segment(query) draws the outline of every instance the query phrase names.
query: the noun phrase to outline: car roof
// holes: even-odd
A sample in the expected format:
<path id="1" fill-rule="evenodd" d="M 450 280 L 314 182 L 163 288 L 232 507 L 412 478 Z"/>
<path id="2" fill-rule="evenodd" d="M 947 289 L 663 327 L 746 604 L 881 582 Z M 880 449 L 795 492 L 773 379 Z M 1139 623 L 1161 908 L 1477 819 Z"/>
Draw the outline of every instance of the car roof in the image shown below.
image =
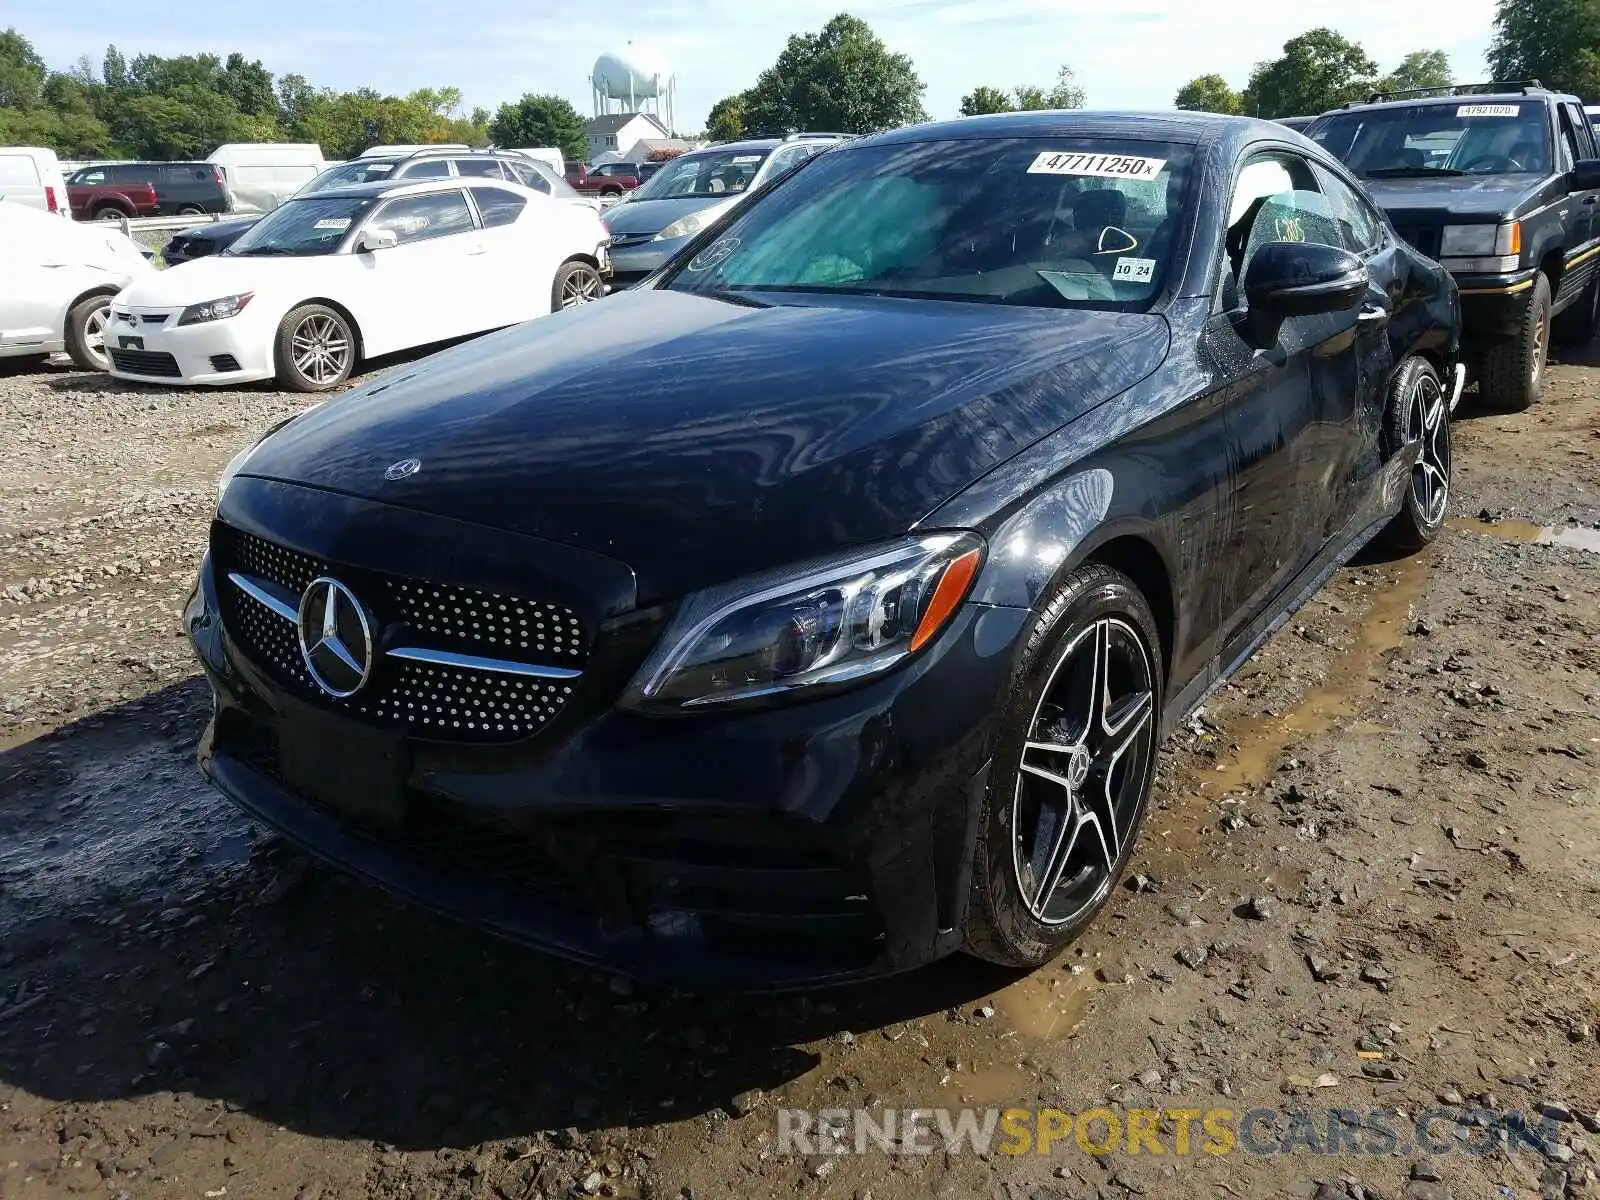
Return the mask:
<path id="1" fill-rule="evenodd" d="M 332 198 L 388 198 L 400 195 L 422 194 L 435 191 L 458 190 L 463 187 L 495 187 L 533 194 L 540 194 L 511 181 L 485 177 L 443 177 L 409 181 L 380 180 L 346 184 L 291 198 L 285 202 Z"/>
<path id="2" fill-rule="evenodd" d="M 862 139 L 862 143 L 894 143 L 939 140 L 962 140 L 1067 136 L 1142 139 L 1205 145 L 1226 141 L 1279 140 L 1298 137 L 1297 133 L 1269 120 L 1185 111 L 1128 111 L 1040 110 L 958 118 L 908 126 Z"/>
<path id="3" fill-rule="evenodd" d="M 1582 102 L 1576 95 L 1546 89 L 1537 85 L 1486 91 L 1470 91 L 1454 88 L 1443 94 L 1410 96 L 1387 99 L 1353 101 L 1321 115 L 1325 117 L 1351 111 L 1359 111 L 1406 108 L 1432 104 L 1516 103 L 1530 101 Z"/>

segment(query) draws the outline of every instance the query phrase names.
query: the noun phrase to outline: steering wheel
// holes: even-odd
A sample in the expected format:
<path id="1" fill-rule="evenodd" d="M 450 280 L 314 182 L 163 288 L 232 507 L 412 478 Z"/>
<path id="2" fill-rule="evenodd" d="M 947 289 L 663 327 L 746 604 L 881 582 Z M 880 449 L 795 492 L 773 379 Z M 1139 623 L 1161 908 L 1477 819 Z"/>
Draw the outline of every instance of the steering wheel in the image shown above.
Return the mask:
<path id="1" fill-rule="evenodd" d="M 1525 166 L 1508 155 L 1486 155 L 1473 160 L 1464 165 L 1463 170 L 1468 173 L 1491 173 L 1505 171 L 1521 172 L 1526 170 Z"/>

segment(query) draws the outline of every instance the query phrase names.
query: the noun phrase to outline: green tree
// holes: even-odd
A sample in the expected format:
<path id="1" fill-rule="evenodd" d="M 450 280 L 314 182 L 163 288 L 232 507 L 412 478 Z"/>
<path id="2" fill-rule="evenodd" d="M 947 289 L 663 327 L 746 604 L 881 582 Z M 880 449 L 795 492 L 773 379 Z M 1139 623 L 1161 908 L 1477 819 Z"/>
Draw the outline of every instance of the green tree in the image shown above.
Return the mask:
<path id="1" fill-rule="evenodd" d="M 1330 29 L 1320 26 L 1285 42 L 1282 57 L 1256 65 L 1245 90 L 1243 106 L 1247 113 L 1265 118 L 1318 114 L 1371 92 L 1376 82 L 1377 66 L 1362 47 Z"/>
<path id="2" fill-rule="evenodd" d="M 1225 114 L 1238 114 L 1244 111 L 1241 96 L 1233 90 L 1223 77 L 1217 74 L 1206 74 L 1193 79 L 1178 90 L 1173 104 L 1177 109 Z"/>
<path id="3" fill-rule="evenodd" d="M 580 161 L 586 158 L 588 145 L 584 120 L 569 101 L 554 95 L 527 94 L 515 103 L 502 104 L 489 124 L 488 132 L 495 145 L 502 147 L 557 147 L 568 160 Z"/>
<path id="4" fill-rule="evenodd" d="M 1449 88 L 1453 82 L 1453 75 L 1447 54 L 1441 50 L 1420 50 L 1408 54 L 1394 71 L 1382 80 L 1376 90 L 1385 91 L 1399 91 L 1429 88 Z"/>
<path id="5" fill-rule="evenodd" d="M 29 41 L 14 28 L 8 28 L 0 33 L 0 107 L 23 110 L 36 107 L 40 104 L 47 71 L 46 65 Z"/>
<path id="6" fill-rule="evenodd" d="M 1487 61 L 1494 78 L 1501 80 L 1539 79 L 1546 86 L 1575 93 L 1591 101 L 1600 98 L 1600 0 L 1498 0 Z"/>
<path id="7" fill-rule="evenodd" d="M 1082 108 L 1086 100 L 1085 90 L 1076 84 L 1074 70 L 1065 64 L 1059 68 L 1055 84 L 1048 88 L 1038 85 L 1019 85 L 1012 90 L 1013 108 L 1020 111 Z"/>
<path id="8" fill-rule="evenodd" d="M 274 90 L 272 74 L 258 61 L 246 61 L 242 55 L 236 52 L 229 55 L 218 77 L 218 90 L 230 99 L 239 112 L 256 116 L 270 117 L 275 121 L 279 114 L 279 104 Z"/>
<path id="9" fill-rule="evenodd" d="M 926 89 L 907 55 L 890 52 L 864 21 L 848 14 L 839 14 L 815 34 L 792 35 L 774 65 L 764 70 L 742 100 L 745 130 L 753 136 L 776 136 L 809 129 L 858 133 L 873 132 L 927 119 L 920 100 Z"/>
<path id="10" fill-rule="evenodd" d="M 1005 92 L 989 86 L 979 86 L 962 98 L 959 111 L 961 116 L 973 116 L 1013 111 L 1012 99 Z"/>
<path id="11" fill-rule="evenodd" d="M 721 99 L 713 105 L 706 122 L 706 135 L 710 140 L 718 142 L 739 140 L 745 136 L 743 108 L 745 99 L 741 93 Z"/>

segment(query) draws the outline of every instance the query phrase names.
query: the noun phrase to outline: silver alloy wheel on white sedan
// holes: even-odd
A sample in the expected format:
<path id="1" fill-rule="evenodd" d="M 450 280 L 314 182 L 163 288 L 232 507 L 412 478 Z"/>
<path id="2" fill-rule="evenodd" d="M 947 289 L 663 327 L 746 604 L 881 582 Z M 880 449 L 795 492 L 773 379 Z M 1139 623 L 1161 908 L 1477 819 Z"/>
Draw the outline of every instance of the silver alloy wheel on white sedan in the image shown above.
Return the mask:
<path id="1" fill-rule="evenodd" d="M 1078 633 L 1062 652 L 1037 705 L 1023 749 L 1012 805 L 1013 861 L 1020 896 L 1030 916 L 1045 926 L 1067 925 L 1098 905 L 1113 886 L 1124 845 L 1132 833 L 1153 770 L 1155 742 L 1154 669 L 1143 642 L 1133 626 L 1119 617 L 1102 617 Z"/>
<path id="2" fill-rule="evenodd" d="M 301 319 L 290 334 L 291 357 L 297 370 L 315 385 L 326 385 L 336 382 L 349 373 L 353 349 L 350 334 L 333 316 L 323 312 L 314 312 Z"/>
<path id="3" fill-rule="evenodd" d="M 105 347 L 105 330 L 111 319 L 111 304 L 110 297 L 105 297 L 105 303 L 91 311 L 84 322 L 81 341 L 86 355 L 97 368 L 103 370 L 109 369 L 109 361 Z"/>
<path id="4" fill-rule="evenodd" d="M 568 272 L 561 285 L 560 306 L 563 310 L 573 308 L 603 298 L 604 286 L 599 272 L 585 264 L 574 264 L 573 269 Z"/>

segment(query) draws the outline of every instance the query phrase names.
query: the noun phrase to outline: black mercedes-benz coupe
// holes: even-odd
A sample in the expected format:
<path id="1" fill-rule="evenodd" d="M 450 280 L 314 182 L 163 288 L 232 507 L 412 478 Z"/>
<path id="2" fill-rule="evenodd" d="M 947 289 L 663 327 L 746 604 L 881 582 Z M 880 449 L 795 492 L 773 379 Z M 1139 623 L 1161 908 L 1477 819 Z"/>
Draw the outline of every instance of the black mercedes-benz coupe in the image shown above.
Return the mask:
<path id="1" fill-rule="evenodd" d="M 321 857 L 434 908 L 548 951 L 633 974 L 703 986 L 790 987 L 902 970 L 960 949 L 1018 967 L 1044 963 L 1100 909 L 1133 851 L 1161 738 L 1334 570 L 1380 531 L 1404 550 L 1429 542 L 1444 521 L 1451 475 L 1449 412 L 1460 392 L 1458 295 L 1446 272 L 1402 243 L 1342 165 L 1282 125 L 1197 115 L 1030 113 L 909 127 L 821 155 L 713 226 L 634 292 L 492 335 L 383 376 L 281 426 L 230 463 L 187 623 L 216 695 L 201 766 L 237 804 Z"/>

